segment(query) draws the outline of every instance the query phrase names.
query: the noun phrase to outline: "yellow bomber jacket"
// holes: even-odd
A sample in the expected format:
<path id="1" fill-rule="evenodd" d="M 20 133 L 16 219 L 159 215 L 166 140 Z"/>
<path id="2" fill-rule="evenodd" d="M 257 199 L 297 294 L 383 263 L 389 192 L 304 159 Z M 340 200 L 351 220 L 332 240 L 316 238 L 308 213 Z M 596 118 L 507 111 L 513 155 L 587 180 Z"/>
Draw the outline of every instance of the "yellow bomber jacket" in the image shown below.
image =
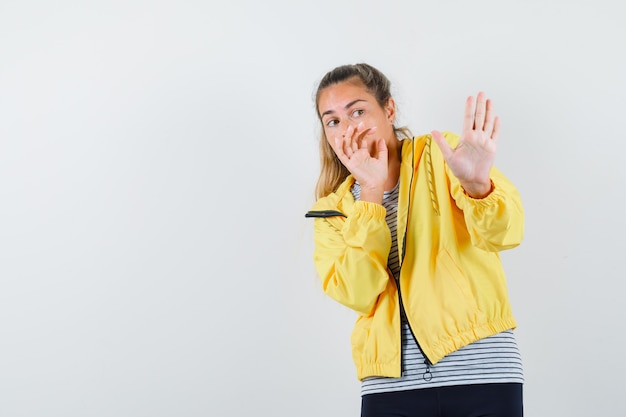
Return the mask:
<path id="1" fill-rule="evenodd" d="M 371 376 L 399 377 L 401 373 L 401 339 L 400 302 L 404 308 L 412 331 L 427 360 L 434 364 L 450 353 L 477 340 L 516 327 L 509 302 L 505 276 L 498 251 L 518 246 L 523 236 L 524 218 L 520 195 L 512 183 L 495 167 L 491 170 L 492 192 L 482 200 L 469 197 L 447 166 L 438 147 L 429 135 L 403 140 L 398 209 L 397 240 L 401 266 L 398 286 L 386 264 L 391 245 L 391 235 L 385 220 L 386 210 L 382 205 L 354 200 L 351 189 L 355 179 L 350 175 L 335 192 L 318 200 L 306 216 L 314 218 L 314 263 L 326 294 L 359 314 L 351 336 L 352 354 L 359 380 Z M 460 138 L 446 131 L 445 136 L 454 147 Z"/>

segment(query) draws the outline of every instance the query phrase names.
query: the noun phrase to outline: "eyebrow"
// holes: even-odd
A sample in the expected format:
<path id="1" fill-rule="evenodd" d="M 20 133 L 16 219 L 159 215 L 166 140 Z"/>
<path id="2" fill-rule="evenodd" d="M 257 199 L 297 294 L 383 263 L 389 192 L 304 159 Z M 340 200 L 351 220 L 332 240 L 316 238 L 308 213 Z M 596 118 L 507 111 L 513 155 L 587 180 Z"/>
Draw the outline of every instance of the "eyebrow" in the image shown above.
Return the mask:
<path id="1" fill-rule="evenodd" d="M 363 99 L 357 99 L 350 102 L 344 106 L 344 109 L 348 109 L 349 108 L 358 102 L 365 101 L 367 101 Z M 325 115 L 334 113 L 334 110 L 328 110 L 321 114 L 322 119 Z"/>

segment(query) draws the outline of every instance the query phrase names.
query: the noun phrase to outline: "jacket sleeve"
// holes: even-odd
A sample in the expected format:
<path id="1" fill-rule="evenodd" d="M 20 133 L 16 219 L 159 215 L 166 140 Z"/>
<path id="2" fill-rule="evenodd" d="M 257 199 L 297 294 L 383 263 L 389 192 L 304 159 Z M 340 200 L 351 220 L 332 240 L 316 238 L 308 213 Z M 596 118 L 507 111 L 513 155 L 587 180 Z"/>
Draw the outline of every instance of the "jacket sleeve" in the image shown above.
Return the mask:
<path id="1" fill-rule="evenodd" d="M 376 304 L 378 297 L 383 291 L 388 283 L 387 260 L 391 245 L 391 235 L 385 220 L 386 210 L 382 205 L 368 202 L 356 201 L 352 210 L 342 222 L 334 218 L 316 218 L 314 224 L 314 263 L 322 282 L 325 293 L 338 302 L 364 315 L 370 314 Z"/>
<path id="2" fill-rule="evenodd" d="M 497 168 L 493 167 L 490 175 L 493 188 L 491 192 L 487 197 L 480 199 L 475 199 L 469 196 L 462 187 L 459 181 L 448 171 L 448 175 L 451 180 L 451 193 L 458 207 L 463 211 L 465 222 L 474 246 L 492 252 L 513 248 L 520 244 L 524 234 L 524 213 L 519 193 L 517 189 Z"/>

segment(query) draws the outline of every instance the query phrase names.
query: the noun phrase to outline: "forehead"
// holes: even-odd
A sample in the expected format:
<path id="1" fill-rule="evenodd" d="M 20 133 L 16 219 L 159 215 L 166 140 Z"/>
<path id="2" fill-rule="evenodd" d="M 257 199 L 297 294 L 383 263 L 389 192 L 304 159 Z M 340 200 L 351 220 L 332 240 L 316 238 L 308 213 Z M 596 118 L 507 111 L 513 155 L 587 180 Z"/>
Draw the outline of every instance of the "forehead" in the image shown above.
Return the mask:
<path id="1" fill-rule="evenodd" d="M 342 108 L 347 104 L 357 99 L 369 101 L 375 100 L 374 96 L 366 90 L 365 86 L 361 82 L 355 81 L 345 81 L 340 83 L 334 84 L 327 87 L 321 91 L 319 98 L 318 107 L 321 114 L 329 110 L 340 110 L 337 108 Z"/>

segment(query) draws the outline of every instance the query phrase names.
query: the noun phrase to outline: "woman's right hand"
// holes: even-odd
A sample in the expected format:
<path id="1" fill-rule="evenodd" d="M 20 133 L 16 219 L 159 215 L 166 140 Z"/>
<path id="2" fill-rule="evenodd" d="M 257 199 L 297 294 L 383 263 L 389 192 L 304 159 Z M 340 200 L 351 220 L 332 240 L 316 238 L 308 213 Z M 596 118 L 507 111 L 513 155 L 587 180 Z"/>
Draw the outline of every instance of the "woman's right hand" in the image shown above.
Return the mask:
<path id="1" fill-rule="evenodd" d="M 363 129 L 362 122 L 355 127 L 350 125 L 342 136 L 337 136 L 328 141 L 339 159 L 354 177 L 361 187 L 361 200 L 378 203 L 382 203 L 382 199 L 384 191 L 384 185 L 388 176 L 388 150 L 386 145 L 384 139 L 378 139 L 370 151 L 366 135 L 373 132 L 376 128 L 371 128 Z"/>

